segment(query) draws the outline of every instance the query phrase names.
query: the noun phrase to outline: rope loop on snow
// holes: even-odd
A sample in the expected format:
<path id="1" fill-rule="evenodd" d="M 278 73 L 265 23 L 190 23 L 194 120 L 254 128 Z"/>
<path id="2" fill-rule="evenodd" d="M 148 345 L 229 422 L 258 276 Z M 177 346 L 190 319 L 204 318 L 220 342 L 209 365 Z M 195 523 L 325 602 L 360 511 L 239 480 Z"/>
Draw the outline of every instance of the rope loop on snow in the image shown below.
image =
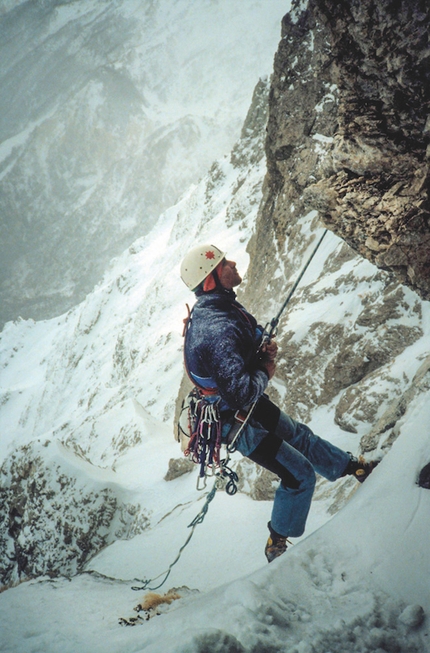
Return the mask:
<path id="1" fill-rule="evenodd" d="M 192 529 L 184 544 L 181 546 L 175 559 L 166 570 L 154 578 L 148 580 L 144 579 L 141 581 L 143 586 L 132 586 L 132 591 L 156 590 L 160 588 L 166 581 L 173 567 L 179 560 L 183 551 L 190 541 L 194 533 L 196 526 L 202 523 L 208 511 L 209 505 L 213 499 L 219 486 L 219 481 L 217 478 L 210 492 L 207 494 L 205 503 L 200 511 L 187 527 Z M 149 586 L 153 583 L 164 576 L 162 582 L 155 586 Z"/>

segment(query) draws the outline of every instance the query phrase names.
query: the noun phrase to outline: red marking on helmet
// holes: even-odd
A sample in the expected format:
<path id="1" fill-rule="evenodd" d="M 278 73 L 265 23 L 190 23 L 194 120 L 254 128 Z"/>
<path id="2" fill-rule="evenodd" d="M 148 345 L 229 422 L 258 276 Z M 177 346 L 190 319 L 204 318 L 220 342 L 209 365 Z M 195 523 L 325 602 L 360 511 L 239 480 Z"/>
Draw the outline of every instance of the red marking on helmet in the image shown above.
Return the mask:
<path id="1" fill-rule="evenodd" d="M 206 252 L 205 255 L 207 259 L 214 259 L 215 257 L 214 251 L 210 250 Z"/>

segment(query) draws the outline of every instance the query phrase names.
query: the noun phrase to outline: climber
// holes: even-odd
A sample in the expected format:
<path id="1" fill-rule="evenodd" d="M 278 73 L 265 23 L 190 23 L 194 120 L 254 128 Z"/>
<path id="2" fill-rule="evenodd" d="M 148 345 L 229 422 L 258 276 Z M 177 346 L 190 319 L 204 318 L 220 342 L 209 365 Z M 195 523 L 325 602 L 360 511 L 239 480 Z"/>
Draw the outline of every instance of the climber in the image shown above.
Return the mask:
<path id="1" fill-rule="evenodd" d="M 250 406 L 257 402 L 238 440 L 236 449 L 253 461 L 279 476 L 280 482 L 275 494 L 271 518 L 268 524 L 269 534 L 264 553 L 270 562 L 286 551 L 288 538 L 301 536 L 304 531 L 316 480 L 315 472 L 332 481 L 346 475 L 352 475 L 360 482 L 365 480 L 377 463 L 360 460 L 317 436 L 305 425 L 298 422 L 280 410 L 265 394 L 265 390 L 276 369 L 277 343 L 273 340 L 258 349 L 264 330 L 236 299 L 235 289 L 242 281 L 234 261 L 227 259 L 222 251 L 213 245 L 200 245 L 190 250 L 181 263 L 181 277 L 185 284 L 196 294 L 197 300 L 186 325 L 184 351 L 186 369 L 194 385 L 208 402 L 217 402 L 222 424 L 222 441 L 228 444 L 230 431 L 237 420 L 243 420 Z"/>

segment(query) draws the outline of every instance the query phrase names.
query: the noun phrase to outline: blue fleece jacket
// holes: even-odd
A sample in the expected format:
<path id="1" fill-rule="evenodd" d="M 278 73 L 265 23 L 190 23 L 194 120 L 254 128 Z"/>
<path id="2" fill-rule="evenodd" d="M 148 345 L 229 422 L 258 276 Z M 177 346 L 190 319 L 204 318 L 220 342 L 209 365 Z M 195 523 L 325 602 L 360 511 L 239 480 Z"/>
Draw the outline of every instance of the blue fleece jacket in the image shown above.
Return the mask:
<path id="1" fill-rule="evenodd" d="M 188 323 L 185 341 L 185 360 L 188 371 L 198 385 L 205 387 L 216 387 L 223 401 L 223 407 L 234 409 L 243 408 L 260 398 L 268 385 L 268 375 L 259 362 L 256 352 L 262 328 L 258 326 L 256 320 L 236 300 L 234 291 L 218 290 L 201 295 L 193 308 L 191 318 Z"/>

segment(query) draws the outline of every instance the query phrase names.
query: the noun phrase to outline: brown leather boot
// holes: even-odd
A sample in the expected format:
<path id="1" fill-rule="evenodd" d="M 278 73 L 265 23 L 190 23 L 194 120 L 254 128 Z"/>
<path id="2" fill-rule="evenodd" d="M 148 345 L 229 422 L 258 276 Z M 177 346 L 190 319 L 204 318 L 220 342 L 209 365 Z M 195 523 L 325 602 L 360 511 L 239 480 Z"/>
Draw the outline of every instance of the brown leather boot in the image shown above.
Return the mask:
<path id="1" fill-rule="evenodd" d="M 267 559 L 269 563 L 281 555 L 286 551 L 287 547 L 287 537 L 282 536 L 275 532 L 272 528 L 269 521 L 268 526 L 270 533 L 270 535 L 267 541 L 265 549 L 265 554 Z"/>
<path id="2" fill-rule="evenodd" d="M 355 477 L 362 484 L 379 463 L 379 460 L 366 462 L 362 455 L 358 458 L 352 455 L 350 460 L 345 471 L 344 475 L 351 475 Z"/>

